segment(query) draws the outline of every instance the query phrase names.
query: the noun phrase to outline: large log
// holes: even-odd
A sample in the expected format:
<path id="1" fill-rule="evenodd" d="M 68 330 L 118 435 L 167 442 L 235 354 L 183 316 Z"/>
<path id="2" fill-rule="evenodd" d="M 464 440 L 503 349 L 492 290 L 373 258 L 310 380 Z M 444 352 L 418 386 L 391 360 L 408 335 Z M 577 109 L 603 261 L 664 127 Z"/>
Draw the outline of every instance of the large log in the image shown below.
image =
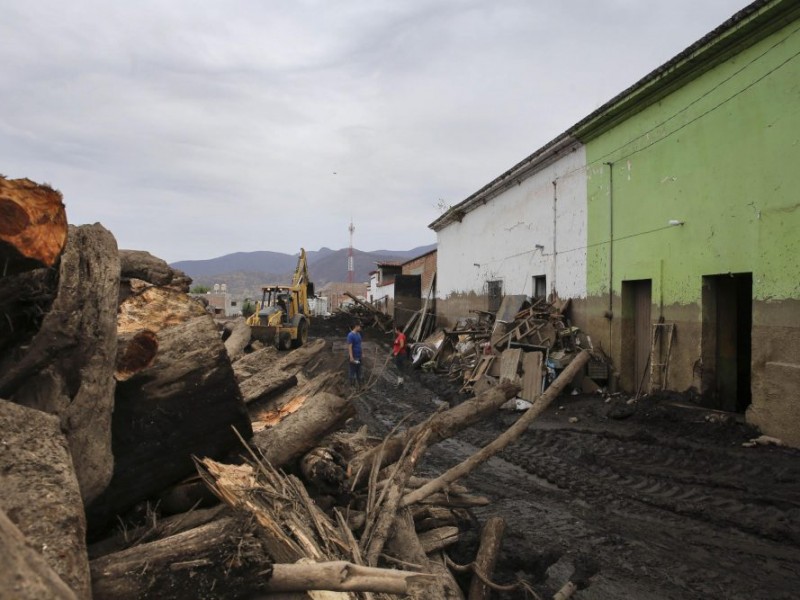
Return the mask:
<path id="1" fill-rule="evenodd" d="M 437 563 L 428 559 L 421 543 L 415 531 L 412 517 L 409 509 L 402 509 L 397 515 L 392 533 L 387 542 L 386 550 L 393 557 L 414 568 L 423 572 L 439 575 L 424 593 L 419 593 L 412 597 L 427 600 L 446 600 L 454 596 L 449 593 L 452 585 L 450 580 Z"/>
<path id="2" fill-rule="evenodd" d="M 125 300 L 119 308 L 118 328 L 121 334 L 143 329 L 155 332 L 158 339 L 157 355 L 152 365 L 137 372 L 117 385 L 115 409 L 112 422 L 115 463 L 114 476 L 108 488 L 89 508 L 90 527 L 95 532 L 116 515 L 194 472 L 192 455 L 221 458 L 230 450 L 240 445 L 233 430 L 234 426 L 244 438 L 249 438 L 253 431 L 222 341 L 212 317 L 185 294 L 166 288 L 151 287 Z"/>
<path id="3" fill-rule="evenodd" d="M 217 519 L 230 509 L 224 505 L 218 505 L 212 508 L 200 509 L 159 519 L 153 518 L 149 524 L 131 529 L 122 529 L 109 537 L 94 543 L 88 547 L 89 558 L 94 559 L 121 551 L 134 546 L 164 538 L 199 527 Z"/>
<path id="4" fill-rule="evenodd" d="M 474 566 L 487 580 L 492 578 L 506 525 L 505 520 L 500 517 L 491 517 L 485 524 L 481 533 L 480 543 Z M 472 575 L 468 596 L 468 600 L 490 600 L 491 590 L 478 575 Z"/>
<path id="5" fill-rule="evenodd" d="M 582 350 L 562 372 L 551 385 L 515 423 L 493 441 L 461 463 L 453 467 L 433 481 L 407 494 L 402 501 L 402 505 L 407 506 L 425 499 L 465 476 L 520 437 L 528 427 L 549 405 L 560 393 L 561 391 L 586 364 L 590 356 L 588 351 Z"/>
<path id="6" fill-rule="evenodd" d="M 9 519 L 1 509 L 0 512 L 0 572 L 0 598 L 11 600 L 77 600 L 77 596 L 59 577 L 40 554 L 35 552 L 26 541 L 25 537 Z"/>
<path id="7" fill-rule="evenodd" d="M 193 529 L 159 540 L 135 546 L 91 561 L 93 600 L 139 600 L 169 598 L 173 600 L 195 600 L 199 598 L 232 598 L 249 597 L 255 593 L 265 591 L 265 582 L 271 569 L 271 563 L 257 538 L 242 519 L 223 518 Z"/>
<path id="8" fill-rule="evenodd" d="M 0 175 L 0 278 L 35 268 L 53 266 L 63 249 L 67 236 L 67 217 L 61 194 L 47 185 L 40 185 L 27 179 L 9 180 Z"/>
<path id="9" fill-rule="evenodd" d="M 0 357 L 0 394 L 18 403 L 58 415 L 68 440 L 84 502 L 91 502 L 107 485 L 112 473 L 111 434 L 111 416 L 113 408 L 115 383 L 113 374 L 117 349 L 116 332 L 116 319 L 119 273 L 116 242 L 113 236 L 99 224 L 69 227 L 68 239 L 59 263 L 57 295 L 33 339 L 24 347 Z"/>
<path id="10" fill-rule="evenodd" d="M 0 400 L 0 430 L 2 437 L 0 456 L 0 507 L 33 547 L 41 550 L 43 559 L 75 593 L 78 598 L 90 598 L 90 579 L 85 537 L 86 525 L 83 504 L 66 440 L 56 416 Z M 3 562 L 0 571 L 5 571 L 9 563 Z M 0 597 L 5 588 L 0 587 Z"/>
<path id="11" fill-rule="evenodd" d="M 246 347 L 250 344 L 251 336 L 251 329 L 244 318 L 239 318 L 231 322 L 225 324 L 225 330 L 229 333 L 227 337 L 224 341 L 225 347 L 231 362 L 242 356 Z"/>
<path id="12" fill-rule="evenodd" d="M 326 392 L 321 392 L 307 397 L 296 411 L 286 416 L 279 422 L 273 426 L 257 432 L 253 435 L 252 444 L 260 450 L 266 460 L 278 469 L 301 457 L 309 451 L 326 435 L 339 428 L 355 412 L 352 404 L 348 399 Z"/>
<path id="13" fill-rule="evenodd" d="M 155 286 L 170 288 L 187 294 L 192 280 L 182 271 L 172 268 L 163 260 L 145 251 L 124 249 L 119 251 L 122 282 L 126 283 L 134 279 L 145 281 Z"/>
<path id="14" fill-rule="evenodd" d="M 288 353 L 276 355 L 274 349 L 266 348 L 246 356 L 233 364 L 245 403 L 251 403 L 265 401 L 294 386 L 298 383 L 297 372 L 324 349 L 326 345 L 325 341 L 320 339 L 309 343 L 302 347 Z"/>
<path id="15" fill-rule="evenodd" d="M 520 389 L 518 385 L 506 382 L 498 385 L 450 409 L 434 415 L 430 421 L 394 435 L 386 440 L 385 444 L 373 448 L 357 456 L 351 463 L 351 470 L 356 475 L 359 482 L 363 482 L 369 473 L 376 455 L 382 453 L 381 466 L 394 462 L 399 458 L 411 438 L 424 426 L 430 428 L 432 433 L 428 443 L 433 445 L 452 436 L 496 411 L 503 404 L 518 393 Z"/>

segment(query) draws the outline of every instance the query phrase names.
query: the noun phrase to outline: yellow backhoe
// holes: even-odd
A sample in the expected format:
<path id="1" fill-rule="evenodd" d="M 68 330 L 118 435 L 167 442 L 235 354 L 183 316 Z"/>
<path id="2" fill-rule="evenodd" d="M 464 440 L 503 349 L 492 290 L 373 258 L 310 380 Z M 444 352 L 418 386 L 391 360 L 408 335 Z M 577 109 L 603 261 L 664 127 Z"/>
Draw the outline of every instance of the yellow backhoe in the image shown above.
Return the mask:
<path id="1" fill-rule="evenodd" d="M 256 312 L 247 319 L 252 331 L 252 337 L 267 343 L 274 343 L 279 350 L 285 350 L 291 347 L 301 347 L 307 340 L 310 323 L 309 296 L 314 296 L 314 286 L 309 280 L 305 249 L 301 250 L 291 285 L 268 285 L 262 287 L 262 300 L 256 303 Z"/>

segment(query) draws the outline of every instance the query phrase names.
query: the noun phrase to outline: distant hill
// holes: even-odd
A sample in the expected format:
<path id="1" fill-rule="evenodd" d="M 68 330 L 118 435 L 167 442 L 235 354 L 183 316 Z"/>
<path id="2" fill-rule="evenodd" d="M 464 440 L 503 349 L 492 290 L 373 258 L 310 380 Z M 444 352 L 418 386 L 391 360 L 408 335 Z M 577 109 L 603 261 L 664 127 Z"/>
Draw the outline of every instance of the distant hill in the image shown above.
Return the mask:
<path id="1" fill-rule="evenodd" d="M 289 283 L 297 263 L 298 254 L 293 255 L 267 251 L 235 253 L 207 260 L 189 260 L 172 263 L 173 267 L 182 270 L 193 279 L 193 284 L 211 287 L 216 283 L 226 283 L 230 293 L 237 297 L 259 297 L 261 285 L 269 283 Z M 328 247 L 315 251 L 306 251 L 310 277 L 318 290 L 327 283 L 347 280 L 347 265 L 348 249 L 333 250 Z M 354 268 L 356 281 L 368 281 L 370 272 L 376 270 L 376 262 L 405 261 L 428 252 L 436 248 L 434 244 L 403 251 L 382 250 L 371 252 L 366 252 L 354 249 Z"/>

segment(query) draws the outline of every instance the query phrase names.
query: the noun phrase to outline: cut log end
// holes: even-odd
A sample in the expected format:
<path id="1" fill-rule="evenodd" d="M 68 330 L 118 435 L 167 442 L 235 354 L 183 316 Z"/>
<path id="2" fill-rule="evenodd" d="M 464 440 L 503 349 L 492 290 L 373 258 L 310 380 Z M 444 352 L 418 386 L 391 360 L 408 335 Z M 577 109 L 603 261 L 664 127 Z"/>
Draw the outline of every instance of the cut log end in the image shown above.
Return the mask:
<path id="1" fill-rule="evenodd" d="M 29 270 L 33 268 L 53 266 L 63 250 L 67 236 L 67 217 L 60 193 L 45 185 L 40 185 L 27 179 L 9 180 L 0 177 L 0 269 L 0 275 L 6 275 Z"/>

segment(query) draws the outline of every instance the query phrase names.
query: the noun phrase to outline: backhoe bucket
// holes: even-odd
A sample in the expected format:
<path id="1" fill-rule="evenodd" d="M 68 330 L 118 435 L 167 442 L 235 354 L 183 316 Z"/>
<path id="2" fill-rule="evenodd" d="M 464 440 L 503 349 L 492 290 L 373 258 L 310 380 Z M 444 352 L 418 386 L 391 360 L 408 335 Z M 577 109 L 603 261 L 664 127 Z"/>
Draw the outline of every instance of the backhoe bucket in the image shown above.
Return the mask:
<path id="1" fill-rule="evenodd" d="M 255 326 L 251 326 L 251 338 L 262 342 L 268 345 L 274 344 L 278 327 L 272 326 L 253 325 Z"/>

